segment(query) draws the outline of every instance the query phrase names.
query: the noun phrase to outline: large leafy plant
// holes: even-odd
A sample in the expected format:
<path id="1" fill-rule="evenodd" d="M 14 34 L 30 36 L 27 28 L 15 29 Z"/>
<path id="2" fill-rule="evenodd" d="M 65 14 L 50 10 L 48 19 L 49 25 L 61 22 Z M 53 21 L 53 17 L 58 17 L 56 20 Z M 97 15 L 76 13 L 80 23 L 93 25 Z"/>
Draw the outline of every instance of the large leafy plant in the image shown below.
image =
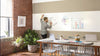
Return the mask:
<path id="1" fill-rule="evenodd" d="M 39 40 L 39 36 L 34 30 L 28 29 L 24 34 L 23 38 L 24 36 L 24 44 L 27 45 L 37 45 L 37 43 L 38 45 L 37 40 Z"/>

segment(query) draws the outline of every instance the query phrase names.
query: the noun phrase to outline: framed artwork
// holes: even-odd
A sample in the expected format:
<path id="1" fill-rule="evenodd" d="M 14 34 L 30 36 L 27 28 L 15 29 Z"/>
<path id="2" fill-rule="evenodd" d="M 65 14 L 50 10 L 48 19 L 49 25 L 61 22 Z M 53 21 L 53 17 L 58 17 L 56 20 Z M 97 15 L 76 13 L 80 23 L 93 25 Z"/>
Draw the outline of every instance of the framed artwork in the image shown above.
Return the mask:
<path id="1" fill-rule="evenodd" d="M 25 27 L 26 25 L 26 16 L 18 16 L 18 27 Z"/>

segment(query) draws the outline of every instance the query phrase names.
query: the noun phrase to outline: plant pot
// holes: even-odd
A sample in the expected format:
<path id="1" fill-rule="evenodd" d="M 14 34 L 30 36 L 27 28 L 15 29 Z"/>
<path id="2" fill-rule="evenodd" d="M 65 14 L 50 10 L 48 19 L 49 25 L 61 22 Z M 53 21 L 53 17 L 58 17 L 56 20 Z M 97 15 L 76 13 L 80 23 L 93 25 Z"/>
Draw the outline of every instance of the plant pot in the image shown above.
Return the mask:
<path id="1" fill-rule="evenodd" d="M 21 43 L 16 43 L 16 45 L 15 43 L 16 47 L 20 47 Z"/>
<path id="2" fill-rule="evenodd" d="M 28 45 L 28 51 L 31 52 L 36 52 L 37 50 L 37 45 Z"/>

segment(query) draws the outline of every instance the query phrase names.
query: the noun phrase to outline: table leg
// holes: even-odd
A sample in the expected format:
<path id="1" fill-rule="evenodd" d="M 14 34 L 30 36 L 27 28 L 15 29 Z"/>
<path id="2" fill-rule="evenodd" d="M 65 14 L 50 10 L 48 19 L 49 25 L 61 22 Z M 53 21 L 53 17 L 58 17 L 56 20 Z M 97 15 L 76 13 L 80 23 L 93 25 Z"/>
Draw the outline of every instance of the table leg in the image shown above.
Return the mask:
<path id="1" fill-rule="evenodd" d="M 42 43 L 40 43 L 40 52 L 39 56 L 43 56 L 41 55 L 42 53 Z"/>
<path id="2" fill-rule="evenodd" d="M 95 56 L 97 56 L 97 47 L 94 47 L 95 52 Z"/>
<path id="3" fill-rule="evenodd" d="M 53 44 L 51 44 L 51 49 L 53 49 Z"/>
<path id="4" fill-rule="evenodd" d="M 98 55 L 100 56 L 100 48 L 98 48 Z"/>

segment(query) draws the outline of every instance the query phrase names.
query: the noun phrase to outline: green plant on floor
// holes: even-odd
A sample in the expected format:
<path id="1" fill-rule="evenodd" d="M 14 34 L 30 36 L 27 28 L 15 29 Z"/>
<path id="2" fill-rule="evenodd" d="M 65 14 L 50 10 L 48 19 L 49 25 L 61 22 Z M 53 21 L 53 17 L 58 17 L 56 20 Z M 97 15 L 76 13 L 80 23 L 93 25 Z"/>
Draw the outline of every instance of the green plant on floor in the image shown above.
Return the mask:
<path id="1" fill-rule="evenodd" d="M 23 43 L 23 39 L 20 35 L 19 38 L 18 36 L 12 44 L 15 46 L 13 53 L 14 51 L 14 53 L 17 52 L 17 48 L 18 48 L 22 49 Z"/>
<path id="2" fill-rule="evenodd" d="M 37 43 L 38 45 L 37 40 L 39 40 L 40 37 L 39 36 L 35 31 L 35 30 L 28 29 L 24 34 L 23 38 L 24 36 L 24 44 L 25 46 L 30 45 L 37 45 Z"/>
<path id="3" fill-rule="evenodd" d="M 20 36 L 21 37 L 17 37 L 17 39 L 14 39 L 16 40 L 12 43 L 17 47 L 20 47 L 21 46 L 23 42 L 23 38 Z"/>

